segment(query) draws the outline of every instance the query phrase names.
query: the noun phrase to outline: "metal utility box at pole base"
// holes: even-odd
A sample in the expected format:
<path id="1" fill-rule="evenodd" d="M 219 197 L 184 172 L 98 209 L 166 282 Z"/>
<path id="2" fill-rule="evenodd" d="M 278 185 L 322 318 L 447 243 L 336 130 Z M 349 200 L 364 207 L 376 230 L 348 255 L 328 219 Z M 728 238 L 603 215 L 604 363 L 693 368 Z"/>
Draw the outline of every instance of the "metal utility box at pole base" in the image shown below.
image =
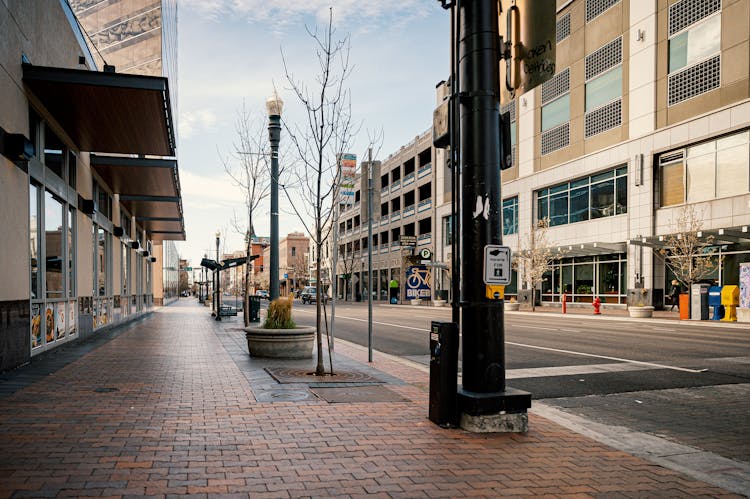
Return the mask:
<path id="1" fill-rule="evenodd" d="M 433 321 L 431 325 L 429 347 L 430 345 L 430 374 L 429 397 L 429 420 L 441 426 L 457 426 L 458 422 L 457 405 L 457 370 L 459 343 L 458 327 L 455 323 Z"/>

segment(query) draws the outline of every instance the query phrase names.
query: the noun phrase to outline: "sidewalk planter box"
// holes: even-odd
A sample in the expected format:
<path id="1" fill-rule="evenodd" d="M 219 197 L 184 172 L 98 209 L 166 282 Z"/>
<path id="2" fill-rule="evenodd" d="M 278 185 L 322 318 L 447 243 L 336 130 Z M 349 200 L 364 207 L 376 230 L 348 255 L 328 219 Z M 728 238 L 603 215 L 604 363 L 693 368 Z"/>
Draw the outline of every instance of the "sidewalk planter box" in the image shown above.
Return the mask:
<path id="1" fill-rule="evenodd" d="M 504 304 L 504 309 L 508 311 L 519 311 L 520 307 L 520 303 L 518 302 L 507 302 L 507 300 Z"/>
<path id="2" fill-rule="evenodd" d="M 629 306 L 628 309 L 629 316 L 633 318 L 649 318 L 653 316 L 654 306 Z"/>
<path id="3" fill-rule="evenodd" d="M 436 307 L 444 307 L 446 304 L 446 300 L 439 299 L 435 299 L 434 301 L 433 299 L 433 305 Z"/>
<path id="4" fill-rule="evenodd" d="M 412 306 L 420 306 L 422 301 L 421 299 L 411 299 L 410 302 Z"/>
<path id="5" fill-rule="evenodd" d="M 245 328 L 249 354 L 254 357 L 289 359 L 301 359 L 312 358 L 316 329 L 311 326 L 299 326 L 293 329 L 267 329 L 252 326 Z"/>

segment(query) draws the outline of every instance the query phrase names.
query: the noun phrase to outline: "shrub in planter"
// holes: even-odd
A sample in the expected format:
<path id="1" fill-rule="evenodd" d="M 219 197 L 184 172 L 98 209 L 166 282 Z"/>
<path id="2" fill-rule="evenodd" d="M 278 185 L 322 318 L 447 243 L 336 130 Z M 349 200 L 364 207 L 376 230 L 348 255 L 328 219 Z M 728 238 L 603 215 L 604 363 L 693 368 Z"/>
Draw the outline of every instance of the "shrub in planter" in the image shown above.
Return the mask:
<path id="1" fill-rule="evenodd" d="M 292 308 L 292 300 L 288 298 L 278 298 L 270 303 L 266 319 L 262 326 L 265 329 L 293 329 L 297 326 L 291 318 Z"/>

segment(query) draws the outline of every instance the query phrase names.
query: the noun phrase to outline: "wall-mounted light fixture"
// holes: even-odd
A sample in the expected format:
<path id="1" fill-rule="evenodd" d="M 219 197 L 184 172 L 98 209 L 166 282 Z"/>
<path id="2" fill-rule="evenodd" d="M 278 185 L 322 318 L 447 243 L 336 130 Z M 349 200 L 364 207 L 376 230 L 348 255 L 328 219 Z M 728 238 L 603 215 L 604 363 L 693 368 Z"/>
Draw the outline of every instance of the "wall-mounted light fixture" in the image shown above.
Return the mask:
<path id="1" fill-rule="evenodd" d="M 95 205 L 94 201 L 90 199 L 86 199 L 78 195 L 78 207 L 79 211 L 80 211 L 86 215 L 90 216 L 94 214 L 95 209 Z"/>
<path id="2" fill-rule="evenodd" d="M 644 41 L 645 39 L 645 30 L 639 29 L 637 29 L 637 33 L 636 38 L 637 41 Z"/>
<path id="3" fill-rule="evenodd" d="M 9 133 L 0 127 L 0 153 L 26 172 L 28 161 L 35 155 L 35 148 L 33 143 L 22 134 L 18 133 Z"/>
<path id="4" fill-rule="evenodd" d="M 138 241 L 132 241 L 131 244 L 131 248 L 135 250 L 138 250 L 140 247 L 140 245 Z"/>
<path id="5" fill-rule="evenodd" d="M 114 226 L 113 231 L 113 235 L 118 238 L 123 236 L 124 235 L 124 231 L 123 227 L 118 226 Z"/>

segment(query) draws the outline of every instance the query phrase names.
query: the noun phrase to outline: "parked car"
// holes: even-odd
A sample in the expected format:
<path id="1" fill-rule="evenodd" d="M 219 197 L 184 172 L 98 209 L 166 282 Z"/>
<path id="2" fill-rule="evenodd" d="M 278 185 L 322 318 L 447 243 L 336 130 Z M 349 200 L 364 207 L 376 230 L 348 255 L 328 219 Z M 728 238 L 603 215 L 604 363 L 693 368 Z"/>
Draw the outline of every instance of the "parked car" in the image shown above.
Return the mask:
<path id="1" fill-rule="evenodd" d="M 267 290 L 257 290 L 255 294 L 263 299 L 269 300 L 268 299 L 270 298 Z"/>
<path id="2" fill-rule="evenodd" d="M 300 298 L 303 304 L 316 302 L 317 300 L 316 288 L 311 286 L 306 286 L 300 294 Z M 323 298 L 323 304 L 327 303 L 328 298 L 324 293 Z"/>

